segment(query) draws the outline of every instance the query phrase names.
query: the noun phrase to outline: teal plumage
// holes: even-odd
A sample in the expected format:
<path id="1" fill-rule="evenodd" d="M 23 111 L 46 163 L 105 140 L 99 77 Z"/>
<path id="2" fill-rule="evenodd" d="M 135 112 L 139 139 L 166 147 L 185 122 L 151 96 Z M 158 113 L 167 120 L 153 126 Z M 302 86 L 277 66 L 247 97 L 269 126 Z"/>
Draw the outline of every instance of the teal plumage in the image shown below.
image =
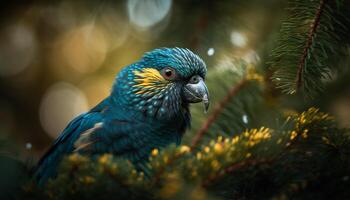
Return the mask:
<path id="1" fill-rule="evenodd" d="M 208 91 L 204 83 L 206 72 L 206 67 L 202 59 L 187 49 L 177 48 L 160 48 L 147 53 L 137 62 L 126 67 L 118 74 L 112 88 L 111 94 L 99 104 L 88 112 L 80 115 L 70 122 L 66 128 L 56 140 L 52 146 L 39 162 L 35 172 L 35 176 L 40 184 L 45 183 L 48 179 L 56 176 L 58 166 L 64 156 L 70 153 L 75 152 L 85 155 L 93 156 L 105 153 L 109 153 L 130 160 L 137 166 L 141 166 L 146 162 L 152 150 L 156 148 L 160 149 L 174 143 L 178 145 L 186 129 L 190 127 L 190 120 L 189 103 L 204 102 L 206 110 L 209 106 Z"/>

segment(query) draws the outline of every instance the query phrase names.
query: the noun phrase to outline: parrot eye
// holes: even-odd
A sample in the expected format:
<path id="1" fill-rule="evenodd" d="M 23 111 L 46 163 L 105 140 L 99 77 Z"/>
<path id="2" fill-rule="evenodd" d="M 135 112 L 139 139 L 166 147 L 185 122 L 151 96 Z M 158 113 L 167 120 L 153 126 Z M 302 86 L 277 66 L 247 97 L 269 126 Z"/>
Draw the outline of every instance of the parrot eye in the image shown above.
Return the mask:
<path id="1" fill-rule="evenodd" d="M 165 79 L 170 80 L 174 80 L 176 78 L 176 74 L 174 69 L 169 67 L 165 67 L 167 68 L 162 69 L 162 74 Z"/>

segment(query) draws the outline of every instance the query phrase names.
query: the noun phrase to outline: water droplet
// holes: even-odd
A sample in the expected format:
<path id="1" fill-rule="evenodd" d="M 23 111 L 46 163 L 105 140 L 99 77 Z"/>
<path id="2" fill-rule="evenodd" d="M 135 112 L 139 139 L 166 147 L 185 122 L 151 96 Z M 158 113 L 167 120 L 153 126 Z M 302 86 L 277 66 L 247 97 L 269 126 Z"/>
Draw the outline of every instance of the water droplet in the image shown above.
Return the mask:
<path id="1" fill-rule="evenodd" d="M 215 52 L 215 49 L 213 48 L 209 48 L 207 52 L 208 56 L 213 56 Z"/>
<path id="2" fill-rule="evenodd" d="M 28 150 L 32 149 L 32 144 L 29 142 L 25 144 L 25 148 Z"/>
<path id="3" fill-rule="evenodd" d="M 246 124 L 248 124 L 248 116 L 247 115 L 243 115 L 242 117 L 242 121 Z"/>

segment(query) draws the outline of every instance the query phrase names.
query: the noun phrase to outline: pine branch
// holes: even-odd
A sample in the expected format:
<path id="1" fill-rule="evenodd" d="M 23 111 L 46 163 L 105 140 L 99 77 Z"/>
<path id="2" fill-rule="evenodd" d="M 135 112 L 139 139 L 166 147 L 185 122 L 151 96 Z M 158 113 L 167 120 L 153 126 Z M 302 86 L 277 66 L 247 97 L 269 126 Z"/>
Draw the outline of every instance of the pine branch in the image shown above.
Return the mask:
<path id="1" fill-rule="evenodd" d="M 275 156 L 270 158 L 251 159 L 247 159 L 240 162 L 234 163 L 224 168 L 214 175 L 211 176 L 201 184 L 203 187 L 207 187 L 214 182 L 219 179 L 230 173 L 233 173 L 241 169 L 247 169 L 253 166 L 270 163 L 274 162 L 279 159 L 289 151 L 303 139 L 307 137 L 306 135 L 309 129 L 308 129 L 310 125 L 317 124 L 317 126 L 313 129 L 319 129 L 324 131 L 328 129 L 332 128 L 333 118 L 328 115 L 324 113 L 320 113 L 318 109 L 310 108 L 309 110 L 293 117 L 293 118 L 289 117 L 286 123 L 290 122 L 294 122 L 294 130 L 288 134 L 290 141 L 287 142 L 285 147 Z M 323 121 L 332 123 L 324 125 L 318 124 Z"/>
<path id="2" fill-rule="evenodd" d="M 156 174 L 154 174 L 153 179 L 153 184 L 158 184 L 161 178 L 164 174 L 167 168 L 172 167 L 173 164 L 185 154 L 188 152 L 192 152 L 193 153 L 205 134 L 209 131 L 210 126 L 216 122 L 218 118 L 231 102 L 233 97 L 236 97 L 241 90 L 249 83 L 253 81 L 259 82 L 263 82 L 263 77 L 255 72 L 254 68 L 251 66 L 247 66 L 243 63 L 240 64 L 244 70 L 242 68 L 242 73 L 241 75 L 226 73 L 224 75 L 235 76 L 241 79 L 231 87 L 225 92 L 225 96 L 218 102 L 213 111 L 206 121 L 203 123 L 202 127 L 196 133 L 192 140 L 191 147 L 188 147 L 184 145 L 180 148 L 180 152 L 173 155 L 169 156 L 166 163 L 156 170 Z M 207 82 L 214 80 L 217 84 L 217 80 L 212 79 L 208 78 Z"/>
<path id="3" fill-rule="evenodd" d="M 217 104 L 212 113 L 208 118 L 203 124 L 201 128 L 197 131 L 192 141 L 191 149 L 194 149 L 198 144 L 202 138 L 204 134 L 208 131 L 209 127 L 213 124 L 221 113 L 225 108 L 226 106 L 230 101 L 246 84 L 248 80 L 246 79 L 248 78 L 243 78 L 238 84 L 234 86 L 230 89 L 225 97 Z"/>
<path id="4" fill-rule="evenodd" d="M 349 183 L 341 179 L 348 175 L 350 136 L 345 134 L 343 130 L 337 129 L 333 118 L 313 108 L 300 114 L 290 116 L 282 130 L 264 128 L 248 130 L 233 137 L 220 137 L 216 140 L 211 141 L 194 152 L 187 146 L 178 147 L 174 145 L 161 151 L 154 150 L 150 159 L 149 167 L 156 173 L 145 179 L 142 172 L 135 170 L 131 163 L 108 154 L 97 157 L 96 161 L 84 156 L 72 155 L 65 159 L 62 166 L 58 177 L 50 182 L 45 190 L 37 190 L 28 187 L 25 191 L 30 197 L 41 195 L 43 197 L 35 199 L 90 199 L 96 196 L 103 197 L 117 196 L 123 199 L 181 199 L 185 196 L 198 196 L 199 191 L 204 200 L 209 191 L 213 197 L 218 198 L 225 196 L 226 199 L 236 199 L 271 198 L 277 195 L 299 195 L 308 197 L 315 194 L 312 184 L 320 185 L 340 197 L 344 197 L 344 188 L 348 188 Z M 291 185 L 302 186 L 300 190 L 289 190 Z M 264 186 L 260 187 L 263 179 Z M 339 190 L 343 193 L 335 193 Z M 74 175 L 70 173 L 74 170 Z"/>
<path id="5" fill-rule="evenodd" d="M 342 52 L 346 45 L 343 41 L 346 41 L 347 36 L 346 32 L 349 22 L 344 15 L 347 9 L 345 5 L 344 1 L 337 1 L 322 0 L 318 1 L 304 0 L 290 0 L 288 9 L 289 13 L 287 19 L 283 21 L 278 39 L 275 47 L 270 55 L 270 61 L 268 62 L 274 72 L 272 79 L 281 90 L 288 94 L 293 94 L 297 92 L 303 92 L 305 96 L 312 97 L 322 92 L 326 82 L 332 79 L 332 74 L 338 69 L 332 60 L 342 59 Z"/>
<path id="6" fill-rule="evenodd" d="M 164 174 L 166 170 L 166 168 L 172 165 L 182 156 L 186 153 L 188 152 L 186 151 L 181 151 L 180 149 L 180 153 L 173 154 L 168 160 L 165 164 L 160 167 L 153 176 L 152 181 L 152 185 L 158 185 L 161 179 L 161 178 Z"/>
<path id="7" fill-rule="evenodd" d="M 261 165 L 262 164 L 266 164 L 271 162 L 271 160 L 265 159 L 259 159 L 257 160 L 245 160 L 241 162 L 235 163 L 221 170 L 216 174 L 212 176 L 211 176 L 207 179 L 200 185 L 203 187 L 207 187 L 213 183 L 214 182 L 218 180 L 231 173 L 233 173 L 237 171 L 238 170 L 245 168 L 245 169 L 249 168 L 253 166 Z"/>
<path id="8" fill-rule="evenodd" d="M 314 38 L 317 31 L 318 27 L 320 24 L 320 22 L 321 16 L 324 10 L 325 4 L 326 4 L 328 0 L 321 0 L 319 8 L 317 10 L 315 18 L 311 26 L 311 27 L 307 40 L 306 44 L 304 48 L 303 53 L 299 62 L 298 70 L 297 72 L 297 76 L 296 80 L 297 88 L 298 89 L 301 87 L 302 83 L 302 72 L 304 71 L 305 65 L 306 60 L 308 56 L 308 51 L 309 53 L 311 46 L 312 48 L 313 38 Z"/>

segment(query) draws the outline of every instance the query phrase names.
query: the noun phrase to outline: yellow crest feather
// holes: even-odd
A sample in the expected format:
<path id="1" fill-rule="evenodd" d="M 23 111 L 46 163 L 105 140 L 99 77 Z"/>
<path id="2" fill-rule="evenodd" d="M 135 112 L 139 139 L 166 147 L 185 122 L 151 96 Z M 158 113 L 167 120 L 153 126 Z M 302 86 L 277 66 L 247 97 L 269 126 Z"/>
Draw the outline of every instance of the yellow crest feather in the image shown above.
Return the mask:
<path id="1" fill-rule="evenodd" d="M 132 87 L 138 87 L 141 89 L 135 93 L 137 94 L 143 94 L 151 91 L 148 89 L 161 89 L 165 87 L 167 85 L 168 81 L 165 79 L 163 77 L 159 72 L 157 69 L 149 68 L 145 68 L 141 70 L 134 70 L 133 72 L 136 78 L 133 80 L 137 83 Z"/>

